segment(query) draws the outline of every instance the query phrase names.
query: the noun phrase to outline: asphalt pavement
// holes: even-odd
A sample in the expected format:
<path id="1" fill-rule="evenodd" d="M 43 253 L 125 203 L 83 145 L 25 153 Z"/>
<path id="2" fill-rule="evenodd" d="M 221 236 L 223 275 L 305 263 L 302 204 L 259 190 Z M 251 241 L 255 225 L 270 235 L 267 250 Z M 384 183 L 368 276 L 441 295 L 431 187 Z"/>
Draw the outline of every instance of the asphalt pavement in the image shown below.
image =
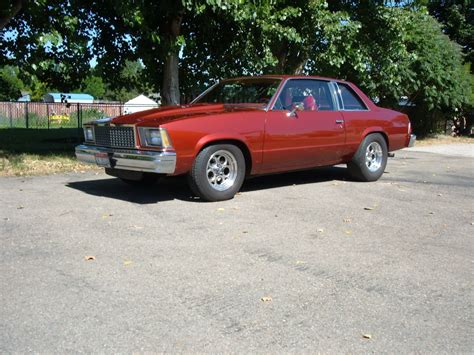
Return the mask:
<path id="1" fill-rule="evenodd" d="M 144 352 L 267 353 L 307 352 L 472 353 L 474 349 L 473 318 L 474 158 L 470 157 L 403 150 L 390 160 L 383 178 L 373 183 L 350 182 L 344 166 L 255 178 L 246 182 L 241 193 L 232 200 L 218 203 L 204 203 L 192 197 L 184 178 L 170 178 L 151 188 L 134 188 L 102 173 L 76 173 L 36 177 L 0 178 L 0 353 L 26 352 L 57 353 L 97 352 L 110 353 Z"/>

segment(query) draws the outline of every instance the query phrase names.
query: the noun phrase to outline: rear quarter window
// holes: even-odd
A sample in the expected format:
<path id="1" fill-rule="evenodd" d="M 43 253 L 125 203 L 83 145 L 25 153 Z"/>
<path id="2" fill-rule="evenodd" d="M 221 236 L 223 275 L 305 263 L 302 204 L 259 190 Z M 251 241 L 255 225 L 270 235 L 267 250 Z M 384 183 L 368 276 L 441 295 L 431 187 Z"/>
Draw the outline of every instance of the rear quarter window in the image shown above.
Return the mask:
<path id="1" fill-rule="evenodd" d="M 354 91 L 349 85 L 341 83 L 337 83 L 342 101 L 342 109 L 345 110 L 354 111 L 369 110 L 365 104 L 362 100 Z"/>

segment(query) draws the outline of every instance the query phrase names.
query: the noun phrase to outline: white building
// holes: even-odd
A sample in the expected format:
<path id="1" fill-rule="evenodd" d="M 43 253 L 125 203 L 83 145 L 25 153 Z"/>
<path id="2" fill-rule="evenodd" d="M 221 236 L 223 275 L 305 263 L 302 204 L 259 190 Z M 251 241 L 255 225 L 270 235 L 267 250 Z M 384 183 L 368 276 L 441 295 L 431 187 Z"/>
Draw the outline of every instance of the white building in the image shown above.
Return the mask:
<path id="1" fill-rule="evenodd" d="M 155 101 L 143 95 L 140 95 L 124 103 L 124 108 L 123 110 L 124 114 L 128 114 L 132 113 L 146 110 L 154 108 L 159 107 L 158 103 Z"/>

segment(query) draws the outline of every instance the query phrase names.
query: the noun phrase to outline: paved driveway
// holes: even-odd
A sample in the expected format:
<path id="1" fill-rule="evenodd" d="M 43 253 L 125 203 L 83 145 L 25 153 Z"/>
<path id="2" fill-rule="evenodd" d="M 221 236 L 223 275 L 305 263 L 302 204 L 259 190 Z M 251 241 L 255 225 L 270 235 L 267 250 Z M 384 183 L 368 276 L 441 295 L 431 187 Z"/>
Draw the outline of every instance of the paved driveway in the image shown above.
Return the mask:
<path id="1" fill-rule="evenodd" d="M 382 180 L 374 183 L 347 182 L 346 170 L 340 167 L 258 178 L 246 182 L 242 193 L 229 202 L 203 203 L 192 199 L 183 179 L 170 179 L 151 189 L 135 189 L 105 175 L 92 173 L 0 179 L 0 279 L 1 285 L 0 352 L 125 352 L 138 351 L 264 353 L 287 352 L 473 352 L 473 322 L 472 263 L 474 232 L 474 159 L 404 150 L 391 159 Z"/>

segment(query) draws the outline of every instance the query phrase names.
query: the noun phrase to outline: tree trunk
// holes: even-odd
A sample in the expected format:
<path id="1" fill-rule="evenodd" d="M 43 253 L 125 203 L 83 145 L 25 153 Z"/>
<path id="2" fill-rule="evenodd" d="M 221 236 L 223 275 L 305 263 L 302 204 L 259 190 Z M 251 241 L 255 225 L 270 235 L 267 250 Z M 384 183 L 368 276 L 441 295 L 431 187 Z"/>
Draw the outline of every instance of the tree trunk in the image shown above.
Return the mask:
<path id="1" fill-rule="evenodd" d="M 180 33 L 180 31 L 183 13 L 178 13 L 170 16 L 167 24 L 166 25 L 166 34 L 165 34 L 167 43 L 168 51 L 164 61 L 163 76 L 161 98 L 162 96 L 162 105 L 180 105 L 179 75 L 179 56 L 178 58 L 179 48 L 176 43 L 178 37 Z"/>
<path id="2" fill-rule="evenodd" d="M 11 7 L 10 11 L 8 11 L 4 9 L 0 11 L 0 30 L 2 30 L 9 22 L 22 8 L 25 4 L 25 0 L 15 0 L 11 2 Z"/>
<path id="3" fill-rule="evenodd" d="M 162 105 L 179 105 L 180 103 L 179 77 L 178 64 L 179 60 L 177 51 L 170 51 L 166 57 L 165 60 L 163 72 L 162 93 L 161 94 L 162 101 Z"/>

